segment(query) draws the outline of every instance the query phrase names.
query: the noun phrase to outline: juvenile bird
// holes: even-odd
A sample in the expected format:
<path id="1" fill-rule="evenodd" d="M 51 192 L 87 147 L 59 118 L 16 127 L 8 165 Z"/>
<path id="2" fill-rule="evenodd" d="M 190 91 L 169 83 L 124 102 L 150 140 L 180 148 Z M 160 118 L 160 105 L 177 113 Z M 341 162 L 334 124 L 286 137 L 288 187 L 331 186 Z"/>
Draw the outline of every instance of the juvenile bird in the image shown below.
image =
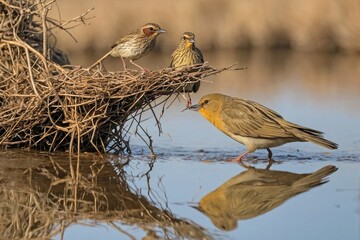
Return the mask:
<path id="1" fill-rule="evenodd" d="M 195 37 L 194 33 L 190 32 L 184 32 L 179 45 L 176 50 L 172 53 L 170 67 L 175 67 L 176 69 L 180 69 L 183 67 L 204 63 L 203 55 L 200 49 L 195 46 Z M 198 82 L 188 84 L 184 86 L 183 91 L 184 93 L 187 93 L 188 97 L 185 96 L 185 94 L 183 96 L 187 102 L 186 106 L 189 107 L 191 104 L 191 100 L 190 93 L 192 92 L 196 93 L 199 89 L 200 85 L 200 81 L 196 81 Z"/>
<path id="2" fill-rule="evenodd" d="M 130 63 L 145 71 L 145 69 L 133 61 L 147 55 L 154 47 L 156 42 L 156 38 L 162 33 L 167 32 L 157 24 L 153 23 L 147 23 L 141 27 L 141 28 L 131 32 L 119 39 L 116 43 L 111 46 L 112 50 L 110 51 L 90 67 L 91 68 L 96 65 L 110 55 L 114 57 L 120 57 L 122 61 L 124 69 L 125 71 L 127 68 L 124 59 L 129 59 Z"/>
<path id="3" fill-rule="evenodd" d="M 323 132 L 298 125 L 285 120 L 283 117 L 274 111 L 258 103 L 251 101 L 215 93 L 204 96 L 200 99 L 199 103 L 190 107 L 190 109 L 199 111 L 201 115 L 209 121 L 221 131 L 230 137 L 246 146 L 247 151 L 236 158 L 236 161 L 242 164 L 242 160 L 244 156 L 258 149 L 267 149 L 269 162 L 272 161 L 272 153 L 270 148 L 275 147 L 292 142 L 311 142 L 330 149 L 337 149 L 337 144 L 323 138 Z"/>

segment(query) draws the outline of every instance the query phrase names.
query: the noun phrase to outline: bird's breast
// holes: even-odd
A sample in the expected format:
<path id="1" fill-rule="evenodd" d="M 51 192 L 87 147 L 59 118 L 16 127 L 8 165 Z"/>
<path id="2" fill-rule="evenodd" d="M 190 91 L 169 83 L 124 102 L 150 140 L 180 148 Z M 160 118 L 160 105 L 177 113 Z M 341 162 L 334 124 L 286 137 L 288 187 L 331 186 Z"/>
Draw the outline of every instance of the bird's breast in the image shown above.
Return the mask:
<path id="1" fill-rule="evenodd" d="M 148 54 L 154 47 L 155 43 L 155 40 L 146 39 L 144 38 L 140 38 L 138 39 L 134 38 L 119 44 L 114 47 L 111 53 L 111 56 L 116 57 L 120 57 L 132 59 L 136 60 L 137 59 Z"/>
<path id="2" fill-rule="evenodd" d="M 214 125 L 217 128 L 221 131 L 226 133 L 226 131 L 225 124 L 220 115 L 221 114 L 214 113 L 201 109 L 199 111 L 201 115 Z"/>
<path id="3" fill-rule="evenodd" d="M 172 67 L 175 67 L 188 66 L 196 64 L 202 63 L 202 61 L 198 55 L 193 50 L 188 48 L 182 47 L 183 48 L 178 48 L 174 53 L 172 57 L 173 57 L 173 60 Z"/>

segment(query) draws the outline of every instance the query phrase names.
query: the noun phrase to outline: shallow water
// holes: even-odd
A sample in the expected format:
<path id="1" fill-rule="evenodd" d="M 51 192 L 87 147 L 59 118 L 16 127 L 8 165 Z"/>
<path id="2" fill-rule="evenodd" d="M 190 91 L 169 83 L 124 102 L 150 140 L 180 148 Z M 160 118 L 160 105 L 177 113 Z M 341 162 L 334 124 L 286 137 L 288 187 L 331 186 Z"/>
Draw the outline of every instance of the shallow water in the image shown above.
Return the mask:
<path id="1" fill-rule="evenodd" d="M 180 98 L 166 110 L 161 120 L 163 133 L 159 136 L 154 120 L 150 119 L 142 124 L 154 139 L 154 149 L 158 159 L 151 161 L 148 150 L 139 137 L 132 136 L 133 154 L 130 158 L 108 155 L 101 159 L 97 155 L 87 154 L 71 161 L 66 154 L 51 154 L 18 150 L 2 151 L 0 157 L 0 190 L 3 200 L 0 204 L 0 229 L 4 239 L 25 237 L 34 238 L 49 237 L 58 239 L 174 239 L 360 239 L 360 68 L 360 55 L 277 52 L 256 51 L 252 52 L 203 53 L 212 66 L 221 67 L 237 62 L 248 70 L 225 72 L 209 79 L 213 83 L 203 82 L 200 91 L 192 96 L 194 103 L 207 93 L 216 92 L 256 101 L 279 112 L 284 118 L 302 125 L 323 131 L 326 138 L 339 143 L 339 150 L 331 151 L 310 143 L 292 143 L 273 149 L 275 162 L 268 171 L 247 170 L 234 163 L 226 161 L 245 151 L 244 147 L 221 133 L 196 112 L 184 111 L 185 102 Z M 138 62 L 148 68 L 160 68 L 168 64 L 168 59 L 163 56 L 152 54 Z M 266 168 L 266 151 L 260 150 L 248 156 L 245 162 L 261 170 Z M 311 181 L 297 174 L 312 173 L 328 165 L 335 165 L 338 170 Z M 107 63 L 112 70 L 122 67 L 116 59 L 108 59 Z M 81 63 L 81 58 L 74 58 L 73 63 Z"/>

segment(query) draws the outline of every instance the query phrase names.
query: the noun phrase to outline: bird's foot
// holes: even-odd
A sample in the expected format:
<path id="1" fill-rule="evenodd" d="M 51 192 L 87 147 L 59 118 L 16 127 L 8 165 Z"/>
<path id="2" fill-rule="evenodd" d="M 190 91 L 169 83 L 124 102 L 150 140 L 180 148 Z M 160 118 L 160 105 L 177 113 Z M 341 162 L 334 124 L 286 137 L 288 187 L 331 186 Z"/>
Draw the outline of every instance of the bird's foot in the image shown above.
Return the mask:
<path id="1" fill-rule="evenodd" d="M 137 64 L 132 60 L 130 60 L 131 65 L 132 64 L 141 70 L 141 73 L 142 75 L 146 73 L 150 72 L 150 70 L 143 67 Z"/>
<path id="2" fill-rule="evenodd" d="M 242 158 L 238 157 L 236 158 L 231 159 L 227 160 L 230 162 L 234 162 L 247 169 L 253 169 L 255 168 L 251 166 L 244 163 L 243 164 Z"/>
<path id="3" fill-rule="evenodd" d="M 148 69 L 146 68 L 141 68 L 141 73 L 142 77 L 144 75 L 148 75 L 152 72 Z"/>
<path id="4" fill-rule="evenodd" d="M 241 161 L 236 161 L 239 165 L 247 169 L 254 169 L 254 167 L 246 164 Z"/>
<path id="5" fill-rule="evenodd" d="M 269 170 L 274 162 L 275 164 L 276 162 L 277 161 L 270 159 L 268 159 L 268 163 L 266 167 L 266 170 Z"/>
<path id="6" fill-rule="evenodd" d="M 186 99 L 186 108 L 190 108 L 190 107 L 192 104 L 191 99 Z"/>
<path id="7" fill-rule="evenodd" d="M 239 156 L 232 161 L 235 161 L 236 162 L 241 166 L 248 169 L 252 168 L 254 168 L 250 166 L 243 163 L 242 160 L 244 156 L 251 152 L 249 149 L 248 151 L 247 151 Z"/>

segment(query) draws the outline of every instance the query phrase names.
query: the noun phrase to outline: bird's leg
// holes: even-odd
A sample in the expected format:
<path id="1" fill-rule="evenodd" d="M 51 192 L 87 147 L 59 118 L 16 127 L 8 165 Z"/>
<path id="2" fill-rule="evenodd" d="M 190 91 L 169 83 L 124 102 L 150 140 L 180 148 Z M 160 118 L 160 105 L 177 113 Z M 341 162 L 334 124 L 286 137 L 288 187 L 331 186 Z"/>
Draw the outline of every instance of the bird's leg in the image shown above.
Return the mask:
<path id="1" fill-rule="evenodd" d="M 242 166 L 248 169 L 252 168 L 251 166 L 247 165 L 242 162 L 242 158 L 246 155 L 252 151 L 247 150 L 249 151 L 247 151 L 239 156 L 235 159 L 233 160 L 235 161 Z"/>
<path id="2" fill-rule="evenodd" d="M 267 167 L 265 168 L 268 169 L 272 166 L 271 165 L 276 161 L 272 159 L 273 153 L 272 155 L 272 151 L 268 148 L 265 149 L 268 151 L 268 162 L 269 162 Z"/>
<path id="3" fill-rule="evenodd" d="M 242 158 L 249 153 L 251 152 L 249 150 L 247 151 L 236 158 L 235 161 L 239 163 L 242 162 Z"/>
<path id="4" fill-rule="evenodd" d="M 125 61 L 123 57 L 120 57 L 122 61 L 124 71 L 127 71 L 127 67 Z"/>
<path id="5" fill-rule="evenodd" d="M 268 148 L 265 149 L 268 151 L 268 160 L 272 160 L 272 155 L 273 157 L 272 151 Z"/>
<path id="6" fill-rule="evenodd" d="M 273 161 L 269 161 L 265 169 L 268 170 L 269 170 L 273 163 Z"/>
<path id="7" fill-rule="evenodd" d="M 192 102 L 190 94 L 191 93 L 187 93 L 188 97 L 187 99 L 186 106 L 188 108 L 191 106 Z"/>
<path id="8" fill-rule="evenodd" d="M 148 69 L 144 68 L 141 66 L 137 64 L 132 60 L 131 59 L 129 60 L 130 62 L 131 63 L 135 66 L 142 70 L 143 72 L 150 71 Z"/>
<path id="9" fill-rule="evenodd" d="M 186 103 L 186 108 L 189 108 L 191 105 L 191 99 L 189 93 L 188 94 L 189 97 L 186 97 L 185 86 L 183 89 L 183 93 L 180 95 L 185 99 Z"/>

